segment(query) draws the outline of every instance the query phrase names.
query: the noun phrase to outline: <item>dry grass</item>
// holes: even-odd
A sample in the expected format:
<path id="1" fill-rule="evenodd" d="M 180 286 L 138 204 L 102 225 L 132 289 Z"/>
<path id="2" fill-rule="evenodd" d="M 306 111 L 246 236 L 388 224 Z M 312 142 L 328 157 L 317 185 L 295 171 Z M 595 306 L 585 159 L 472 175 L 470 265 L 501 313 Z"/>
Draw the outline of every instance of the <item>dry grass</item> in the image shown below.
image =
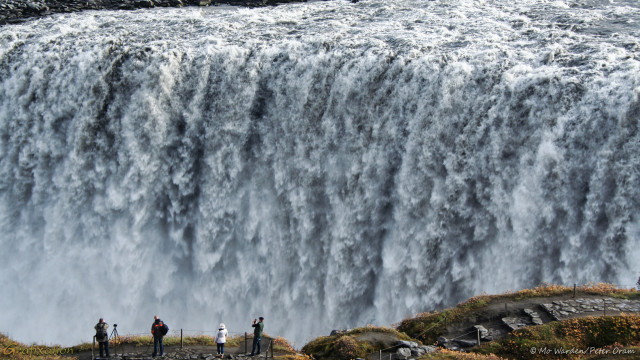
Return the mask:
<path id="1" fill-rule="evenodd" d="M 539 297 L 547 297 L 573 294 L 573 287 L 569 287 L 560 285 L 555 285 L 545 283 L 533 289 L 526 289 L 515 292 L 491 296 L 498 299 L 511 298 L 514 300 L 521 300 L 526 298 Z M 592 283 L 585 285 L 576 286 L 576 294 L 598 295 L 622 298 L 632 299 L 640 297 L 640 293 L 635 289 L 631 289 L 619 288 L 614 285 L 605 283 Z"/>
<path id="2" fill-rule="evenodd" d="M 296 351 L 288 340 L 282 337 L 276 337 L 274 338 L 273 339 L 273 343 L 274 351 L 280 353 L 296 354 Z"/>
<path id="3" fill-rule="evenodd" d="M 411 318 L 404 319 L 397 327 L 399 331 L 403 332 L 414 338 L 421 340 L 424 344 L 432 344 L 445 332 L 445 324 L 466 318 L 472 312 L 487 306 L 493 302 L 520 301 L 528 298 L 565 296 L 573 294 L 573 287 L 545 283 L 532 289 L 528 289 L 496 295 L 479 295 L 459 304 L 455 307 L 438 312 L 418 314 Z M 622 289 L 610 284 L 601 283 L 578 286 L 576 290 L 576 295 L 596 295 L 628 299 L 640 299 L 640 292 L 635 289 Z"/>
<path id="4" fill-rule="evenodd" d="M 421 360 L 504 360 L 506 359 L 493 354 L 486 355 L 482 354 L 470 353 L 466 353 L 444 349 L 440 349 L 437 353 L 428 354 L 423 356 L 418 359 Z"/>
<path id="5" fill-rule="evenodd" d="M 307 355 L 301 354 L 288 354 L 290 355 L 277 356 L 273 357 L 276 359 L 283 360 L 313 360 L 313 358 Z"/>
<path id="6" fill-rule="evenodd" d="M 76 358 L 68 356 L 74 354 L 74 350 L 71 348 L 62 348 L 58 346 L 26 345 L 12 340 L 3 334 L 0 334 L 0 359 L 23 360 L 68 360 Z"/>

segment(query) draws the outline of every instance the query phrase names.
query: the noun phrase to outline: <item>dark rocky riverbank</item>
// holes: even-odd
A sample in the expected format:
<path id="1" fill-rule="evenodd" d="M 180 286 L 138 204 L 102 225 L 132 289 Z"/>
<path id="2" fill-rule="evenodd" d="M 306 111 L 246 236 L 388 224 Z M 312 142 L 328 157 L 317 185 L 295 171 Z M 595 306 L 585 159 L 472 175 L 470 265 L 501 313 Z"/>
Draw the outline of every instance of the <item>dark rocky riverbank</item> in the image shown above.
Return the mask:
<path id="1" fill-rule="evenodd" d="M 303 2 L 307 0 L 2 0 L 0 3 L 0 25 L 11 23 L 17 23 L 30 18 L 45 16 L 56 13 L 64 13 L 75 12 L 85 10 L 97 10 L 101 9 L 118 10 L 130 10 L 143 8 L 162 7 L 203 6 L 212 6 L 222 4 L 255 7 L 279 4 L 293 2 Z"/>

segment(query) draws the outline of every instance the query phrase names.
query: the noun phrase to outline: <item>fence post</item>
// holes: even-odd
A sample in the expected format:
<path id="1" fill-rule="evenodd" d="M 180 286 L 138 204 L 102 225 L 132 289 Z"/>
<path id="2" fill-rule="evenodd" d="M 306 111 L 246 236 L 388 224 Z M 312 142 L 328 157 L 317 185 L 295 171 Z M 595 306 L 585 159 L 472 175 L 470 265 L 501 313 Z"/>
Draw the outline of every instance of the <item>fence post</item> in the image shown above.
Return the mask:
<path id="1" fill-rule="evenodd" d="M 481 329 L 477 329 L 477 345 L 479 346 L 481 345 L 480 330 Z"/>
<path id="2" fill-rule="evenodd" d="M 93 338 L 92 349 L 92 359 L 95 359 L 94 353 L 95 343 L 96 338 L 94 334 Z"/>
<path id="3" fill-rule="evenodd" d="M 248 345 L 247 340 L 248 342 L 247 336 L 247 332 L 244 333 L 245 341 L 245 354 L 249 353 L 248 352 Z"/>
<path id="4" fill-rule="evenodd" d="M 382 350 L 379 350 L 379 360 L 382 360 Z"/>
<path id="5" fill-rule="evenodd" d="M 576 296 L 576 285 L 574 282 L 573 291 L 573 298 L 577 297 Z"/>
<path id="6" fill-rule="evenodd" d="M 180 348 L 183 349 L 183 330 L 181 327 L 180 332 Z"/>
<path id="7" fill-rule="evenodd" d="M 606 301 L 607 300 L 603 299 L 603 315 L 606 316 Z"/>
<path id="8" fill-rule="evenodd" d="M 271 345 L 271 340 L 267 346 L 265 354 L 265 359 L 268 359 L 268 356 Z"/>

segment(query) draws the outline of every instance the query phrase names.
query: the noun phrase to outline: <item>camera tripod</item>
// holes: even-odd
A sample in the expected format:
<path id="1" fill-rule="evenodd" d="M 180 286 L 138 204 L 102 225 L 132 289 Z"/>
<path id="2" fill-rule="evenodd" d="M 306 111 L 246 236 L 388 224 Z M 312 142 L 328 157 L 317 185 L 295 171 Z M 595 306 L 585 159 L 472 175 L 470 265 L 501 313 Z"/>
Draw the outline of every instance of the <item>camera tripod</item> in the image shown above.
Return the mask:
<path id="1" fill-rule="evenodd" d="M 109 340 L 114 340 L 114 355 L 117 355 L 117 350 L 116 350 L 118 343 L 118 339 L 119 335 L 117 329 L 117 324 L 114 324 L 114 327 L 112 331 L 110 337 L 109 335 Z"/>

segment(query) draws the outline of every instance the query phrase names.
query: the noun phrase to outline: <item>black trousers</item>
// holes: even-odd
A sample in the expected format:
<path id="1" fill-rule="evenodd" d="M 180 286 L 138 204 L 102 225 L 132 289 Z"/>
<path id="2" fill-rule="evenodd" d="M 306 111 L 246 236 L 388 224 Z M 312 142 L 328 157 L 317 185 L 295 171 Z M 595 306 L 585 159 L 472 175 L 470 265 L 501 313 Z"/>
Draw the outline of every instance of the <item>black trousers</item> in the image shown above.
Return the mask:
<path id="1" fill-rule="evenodd" d="M 106 351 L 106 357 L 108 357 L 110 356 L 109 349 L 109 344 L 108 340 L 104 342 L 99 342 L 99 347 L 100 357 L 103 357 L 103 349 L 105 353 Z"/>

